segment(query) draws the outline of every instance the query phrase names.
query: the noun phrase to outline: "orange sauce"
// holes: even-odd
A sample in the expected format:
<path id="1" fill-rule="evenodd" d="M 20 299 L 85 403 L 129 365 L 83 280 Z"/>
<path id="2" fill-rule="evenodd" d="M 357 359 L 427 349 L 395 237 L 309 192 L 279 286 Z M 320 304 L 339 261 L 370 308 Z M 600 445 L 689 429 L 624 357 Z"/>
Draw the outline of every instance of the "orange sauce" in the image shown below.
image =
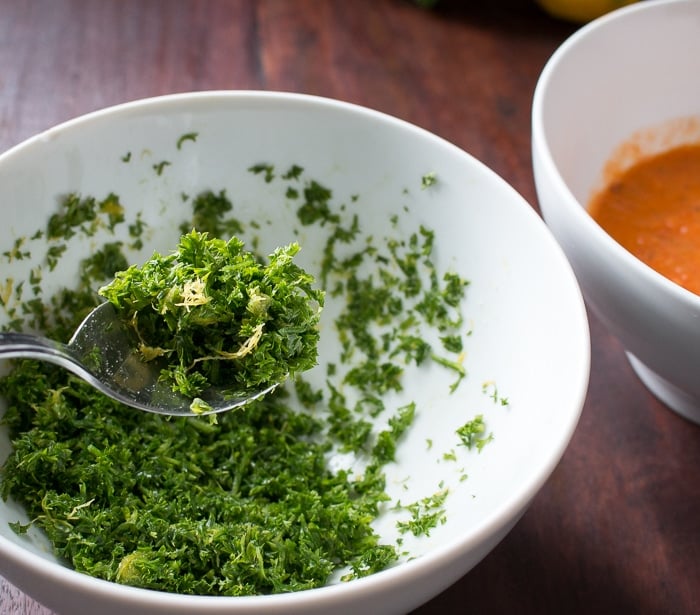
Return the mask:
<path id="1" fill-rule="evenodd" d="M 639 161 L 609 181 L 606 187 L 592 198 L 588 209 L 593 218 L 619 243 L 638 258 L 669 279 L 700 296 L 700 143 L 676 147 Z"/>

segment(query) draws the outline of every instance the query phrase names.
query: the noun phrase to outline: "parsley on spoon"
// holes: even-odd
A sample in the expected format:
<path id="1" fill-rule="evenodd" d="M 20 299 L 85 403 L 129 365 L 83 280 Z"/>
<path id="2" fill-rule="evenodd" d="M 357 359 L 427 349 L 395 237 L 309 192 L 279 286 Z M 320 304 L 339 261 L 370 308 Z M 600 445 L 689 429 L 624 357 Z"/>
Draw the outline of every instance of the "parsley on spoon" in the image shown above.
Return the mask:
<path id="1" fill-rule="evenodd" d="M 176 251 L 166 257 L 157 253 L 141 267 L 135 266 L 116 274 L 116 278 L 99 292 L 108 300 L 90 313 L 67 344 L 23 333 L 0 333 L 0 358 L 26 357 L 49 361 L 66 368 L 112 398 L 138 409 L 169 415 L 201 415 L 231 410 L 269 393 L 288 377 L 315 366 L 317 357 L 318 325 L 324 294 L 313 288 L 314 278 L 292 261 L 299 249 L 296 243 L 276 250 L 263 265 L 234 237 L 227 241 L 194 231 L 182 237 Z"/>

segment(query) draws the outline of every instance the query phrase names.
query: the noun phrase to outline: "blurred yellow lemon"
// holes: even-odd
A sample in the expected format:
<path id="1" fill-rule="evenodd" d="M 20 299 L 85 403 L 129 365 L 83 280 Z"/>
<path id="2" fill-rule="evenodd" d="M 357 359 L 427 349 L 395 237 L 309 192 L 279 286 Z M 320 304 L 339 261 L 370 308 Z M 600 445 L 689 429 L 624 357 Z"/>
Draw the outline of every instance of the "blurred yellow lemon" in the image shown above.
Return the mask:
<path id="1" fill-rule="evenodd" d="M 546 12 L 555 17 L 578 23 L 585 23 L 613 10 L 633 3 L 638 0 L 535 0 Z"/>

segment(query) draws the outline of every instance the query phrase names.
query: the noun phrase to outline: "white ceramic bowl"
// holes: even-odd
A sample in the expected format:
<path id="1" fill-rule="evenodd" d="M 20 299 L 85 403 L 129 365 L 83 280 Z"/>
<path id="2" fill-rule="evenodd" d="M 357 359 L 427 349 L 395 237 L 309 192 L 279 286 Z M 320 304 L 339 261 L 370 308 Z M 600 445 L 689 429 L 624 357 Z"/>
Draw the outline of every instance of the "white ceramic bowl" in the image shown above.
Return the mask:
<path id="1" fill-rule="evenodd" d="M 447 502 L 447 521 L 424 538 L 406 542 L 415 558 L 367 578 L 292 594 L 240 598 L 184 596 L 117 585 L 77 573 L 54 560 L 39 534 L 21 539 L 6 524 L 24 517 L 13 502 L 0 504 L 0 573 L 47 606 L 64 614 L 304 613 L 404 613 L 439 593 L 477 564 L 511 529 L 557 464 L 577 423 L 587 389 L 589 366 L 589 337 L 583 299 L 567 261 L 541 219 L 511 187 L 468 154 L 423 130 L 380 113 L 339 102 L 300 95 L 246 92 L 216 92 L 178 95 L 136 102 L 100 111 L 53 128 L 0 156 L 0 191 L 4 220 L 0 230 L 2 251 L 11 247 L 16 238 L 32 232 L 55 210 L 58 196 L 74 191 L 100 197 L 116 191 L 130 216 L 141 210 L 150 230 L 144 252 L 173 249 L 179 236 L 176 225 L 187 216 L 181 194 L 226 188 L 242 221 L 256 218 L 264 223 L 260 235 L 263 252 L 298 238 L 307 267 L 318 269 L 324 240 L 299 225 L 279 189 L 246 171 L 253 163 L 268 162 L 283 170 L 295 163 L 334 191 L 334 198 L 357 208 L 363 231 L 379 237 L 393 228 L 390 217 L 398 213 L 401 227 L 415 228 L 422 223 L 435 231 L 437 266 L 455 270 L 471 281 L 464 317 L 472 328 L 466 347 L 467 378 L 452 396 L 447 389 L 452 377 L 430 369 L 418 373 L 393 403 L 418 398 L 418 419 L 399 448 L 398 461 L 387 469 L 389 493 L 405 502 L 432 494 L 441 480 L 452 490 Z M 482 411 L 494 438 L 480 453 L 456 447 L 455 430 Z M 339 346 L 329 325 L 321 336 L 321 365 Z M 33 264 L 18 260 L 3 265 L 3 275 L 23 279 Z M 510 405 L 494 404 L 482 387 L 493 382 Z M 58 267 L 45 285 L 67 284 L 69 267 Z M 102 235 L 77 245 L 69 263 L 89 252 Z M 380 517 L 377 528 L 382 535 L 392 535 L 392 522 Z M 435 171 L 437 183 L 421 190 L 422 176 Z M 194 131 L 199 137 L 176 148 L 178 137 Z M 455 447 L 460 458 L 455 464 L 442 456 Z M 171 162 L 159 176 L 153 166 L 166 159 Z M 335 310 L 330 297 L 323 316 Z M 9 452 L 3 439 L 2 458 Z M 128 164 L 121 159 L 131 151 Z"/>
<path id="2" fill-rule="evenodd" d="M 534 96 L 532 118 L 532 148 L 536 186 L 542 214 L 570 260 L 590 308 L 623 344 L 634 370 L 651 391 L 672 408 L 695 422 L 700 422 L 700 298 L 664 278 L 619 245 L 597 225 L 584 209 L 593 193 L 603 185 L 605 164 L 612 159 L 621 169 L 644 156 L 684 142 L 700 141 L 700 91 L 693 77 L 700 72 L 700 3 L 696 0 L 657 0 L 644 2 L 611 13 L 578 30 L 554 53 L 541 74 Z"/>

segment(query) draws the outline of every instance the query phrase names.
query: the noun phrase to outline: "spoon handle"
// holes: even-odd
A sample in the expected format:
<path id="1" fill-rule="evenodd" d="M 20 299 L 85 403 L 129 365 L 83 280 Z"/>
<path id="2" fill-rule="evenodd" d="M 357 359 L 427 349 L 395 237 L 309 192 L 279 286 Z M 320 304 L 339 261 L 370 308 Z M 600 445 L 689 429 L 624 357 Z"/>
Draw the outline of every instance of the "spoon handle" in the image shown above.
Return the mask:
<path id="1" fill-rule="evenodd" d="M 70 371 L 76 375 L 84 379 L 94 386 L 100 387 L 96 378 L 71 352 L 70 348 L 66 345 L 50 339 L 30 334 L 14 332 L 2 332 L 0 336 L 0 359 L 24 358 L 35 359 L 50 362 Z"/>
<path id="2" fill-rule="evenodd" d="M 65 345 L 46 338 L 30 334 L 13 332 L 4 332 L 0 334 L 0 358 L 35 358 L 43 360 L 50 360 L 49 357 L 56 357 L 65 358 L 68 349 Z"/>

